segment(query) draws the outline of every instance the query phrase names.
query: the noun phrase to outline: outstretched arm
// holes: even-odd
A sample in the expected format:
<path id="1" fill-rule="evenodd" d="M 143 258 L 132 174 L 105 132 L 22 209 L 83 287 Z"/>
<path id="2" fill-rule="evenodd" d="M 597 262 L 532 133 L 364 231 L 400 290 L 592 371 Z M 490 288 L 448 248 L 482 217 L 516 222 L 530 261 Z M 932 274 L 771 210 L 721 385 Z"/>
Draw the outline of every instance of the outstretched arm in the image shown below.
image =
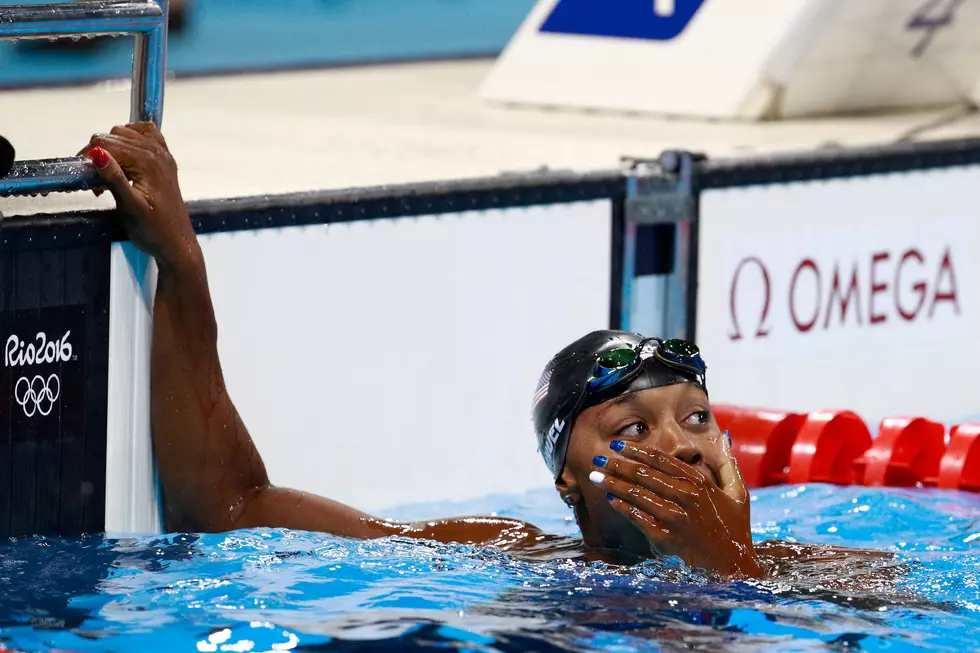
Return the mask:
<path id="1" fill-rule="evenodd" d="M 343 505 L 271 485 L 261 457 L 228 394 L 217 353 L 217 331 L 202 253 L 196 239 L 187 233 L 184 248 L 159 258 L 159 278 L 155 303 L 152 360 L 152 418 L 155 452 L 161 474 L 169 527 L 176 530 L 223 531 L 244 527 L 271 526 L 327 531 L 355 537 L 372 537 L 388 533 L 372 519 Z"/>
<path id="2" fill-rule="evenodd" d="M 359 538 L 371 538 L 399 534 L 450 542 L 487 543 L 509 546 L 536 543 L 541 533 L 521 521 L 492 518 L 475 518 L 413 524 L 382 521 L 339 503 L 310 494 L 272 486 L 260 455 L 227 392 L 217 351 L 217 330 L 203 256 L 177 183 L 177 169 L 161 133 L 151 124 L 139 123 L 113 129 L 110 134 L 94 136 L 85 150 L 115 198 L 118 210 L 133 243 L 154 257 L 159 266 L 152 351 L 152 420 L 154 447 L 163 488 L 167 529 L 213 532 L 252 527 L 278 527 L 318 531 Z"/>

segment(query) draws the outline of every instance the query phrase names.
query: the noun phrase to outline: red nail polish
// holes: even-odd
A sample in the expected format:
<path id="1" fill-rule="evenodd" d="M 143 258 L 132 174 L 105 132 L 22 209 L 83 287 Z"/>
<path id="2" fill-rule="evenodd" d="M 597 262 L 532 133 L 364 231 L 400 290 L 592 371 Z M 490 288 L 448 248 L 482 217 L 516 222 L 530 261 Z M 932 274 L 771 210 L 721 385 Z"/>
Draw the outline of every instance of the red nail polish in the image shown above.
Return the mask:
<path id="1" fill-rule="evenodd" d="M 108 155 L 101 147 L 96 147 L 89 151 L 88 155 L 98 169 L 104 168 L 109 164 L 110 160 Z"/>

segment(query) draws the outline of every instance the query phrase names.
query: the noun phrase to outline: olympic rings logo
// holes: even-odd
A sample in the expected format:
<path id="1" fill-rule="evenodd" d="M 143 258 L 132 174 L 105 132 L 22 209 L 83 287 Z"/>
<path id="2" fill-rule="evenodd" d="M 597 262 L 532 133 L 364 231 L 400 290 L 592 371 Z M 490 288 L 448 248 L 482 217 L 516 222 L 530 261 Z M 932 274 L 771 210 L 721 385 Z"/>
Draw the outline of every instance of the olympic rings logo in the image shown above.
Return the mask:
<path id="1" fill-rule="evenodd" d="M 52 374 L 46 378 L 36 374 L 30 381 L 27 377 L 21 377 L 16 383 L 14 391 L 14 399 L 22 408 L 26 417 L 33 417 L 36 413 L 46 417 L 51 413 L 60 395 L 60 380 L 56 374 Z"/>

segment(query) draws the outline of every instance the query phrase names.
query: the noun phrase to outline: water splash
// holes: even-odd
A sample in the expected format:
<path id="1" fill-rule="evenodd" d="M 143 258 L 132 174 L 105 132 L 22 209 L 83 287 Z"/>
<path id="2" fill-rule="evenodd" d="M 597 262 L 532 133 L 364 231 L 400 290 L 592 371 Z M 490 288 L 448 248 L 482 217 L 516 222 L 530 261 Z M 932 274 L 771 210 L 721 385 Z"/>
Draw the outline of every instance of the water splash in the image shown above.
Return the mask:
<path id="1" fill-rule="evenodd" d="M 388 647 L 406 651 L 439 648 L 504 651 L 760 650 L 898 650 L 957 651 L 980 636 L 980 532 L 979 498 L 955 493 L 806 486 L 755 491 L 752 528 L 758 541 L 775 537 L 812 543 L 845 544 L 889 550 L 895 557 L 854 557 L 788 565 L 773 580 L 731 583 L 688 569 L 675 558 L 653 560 L 628 570 L 565 556 L 545 563 L 516 559 L 495 551 L 397 538 L 354 542 L 326 535 L 280 530 L 249 530 L 220 535 L 175 535 L 146 539 L 37 538 L 14 541 L 0 548 L 0 641 L 15 650 L 46 651 L 54 648 L 77 651 L 180 650 L 214 651 L 347 650 L 357 647 Z M 386 513 L 396 518 L 431 518 L 445 515 L 490 513 L 526 519 L 563 534 L 575 534 L 567 509 L 551 490 L 516 496 L 495 496 L 473 503 L 405 506 Z"/>

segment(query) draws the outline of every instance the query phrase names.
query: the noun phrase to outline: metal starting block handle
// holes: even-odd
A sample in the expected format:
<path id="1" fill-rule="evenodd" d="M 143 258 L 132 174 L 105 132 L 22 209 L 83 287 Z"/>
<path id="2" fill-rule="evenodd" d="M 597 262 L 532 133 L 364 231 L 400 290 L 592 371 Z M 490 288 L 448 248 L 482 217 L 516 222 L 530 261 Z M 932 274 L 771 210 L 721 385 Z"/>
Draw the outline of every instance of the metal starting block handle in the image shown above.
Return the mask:
<path id="1" fill-rule="evenodd" d="M 161 126 L 166 68 L 168 1 L 164 0 L 121 1 L 85 0 L 77 2 L 59 4 L 0 6 L 0 39 L 7 40 L 96 36 L 103 35 L 134 35 L 130 121 L 151 122 Z M 16 161 L 6 176 L 0 177 L 0 196 L 22 195 L 92 189 L 101 183 L 92 163 L 85 157 Z"/>

